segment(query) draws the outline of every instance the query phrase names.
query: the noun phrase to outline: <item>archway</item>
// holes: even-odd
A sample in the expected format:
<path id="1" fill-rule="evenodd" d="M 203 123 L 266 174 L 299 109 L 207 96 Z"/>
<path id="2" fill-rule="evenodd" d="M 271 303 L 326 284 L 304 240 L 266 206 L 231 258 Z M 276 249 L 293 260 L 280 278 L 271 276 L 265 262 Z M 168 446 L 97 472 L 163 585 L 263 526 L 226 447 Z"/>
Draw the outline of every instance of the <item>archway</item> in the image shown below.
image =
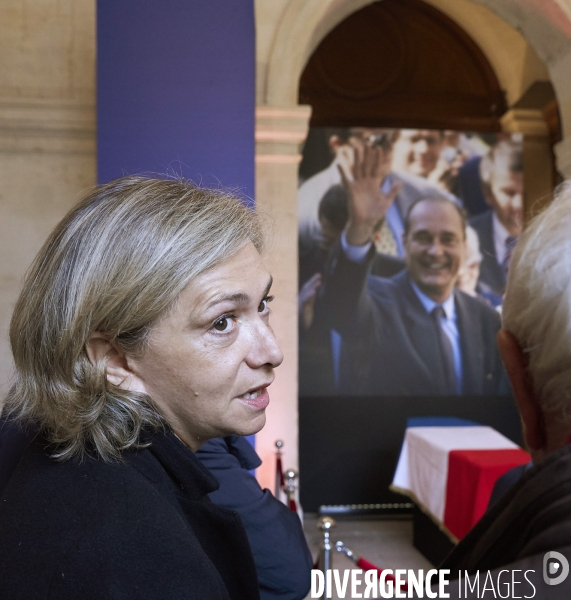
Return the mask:
<path id="1" fill-rule="evenodd" d="M 309 59 L 300 78 L 299 103 L 312 105 L 311 126 L 413 127 L 464 130 L 497 131 L 501 129 L 500 116 L 507 112 L 507 99 L 498 79 L 485 54 L 465 31 L 441 11 L 420 0 L 387 0 L 370 4 L 348 16 L 324 38 Z"/>
<path id="2" fill-rule="evenodd" d="M 294 283 L 297 277 L 297 228 L 296 209 L 297 167 L 300 143 L 305 139 L 310 113 L 309 107 L 298 105 L 298 89 L 300 76 L 311 54 L 327 34 L 348 15 L 369 4 L 370 0 L 285 0 L 273 12 L 261 3 L 257 15 L 258 70 L 257 75 L 257 159 L 256 192 L 258 205 L 272 213 L 278 226 L 270 266 L 277 276 L 276 286 L 279 302 L 275 309 L 276 319 L 274 326 L 290 360 L 279 371 L 273 389 L 275 400 L 268 410 L 268 425 L 258 436 L 257 446 L 264 463 L 258 474 L 262 484 L 273 486 L 273 443 L 278 437 L 286 440 L 286 465 L 297 465 L 297 370 L 295 366 L 297 351 L 297 297 Z M 555 24 L 545 16 L 546 6 L 562 12 L 557 1 L 549 0 L 523 11 L 518 0 L 503 0 L 496 2 L 460 0 L 427 0 L 430 4 L 458 23 L 479 46 L 491 65 L 506 95 L 508 106 L 513 106 L 533 82 L 552 80 L 562 114 L 563 131 L 570 130 L 571 114 L 571 85 L 565 76 L 571 61 L 571 46 L 565 29 Z M 536 108 L 507 112 L 504 128 L 521 131 L 545 140 L 547 132 L 543 115 Z M 565 140 L 558 145 L 557 159 L 560 172 L 571 172 L 571 141 Z M 516 27 L 525 33 L 525 38 L 516 31 Z"/>

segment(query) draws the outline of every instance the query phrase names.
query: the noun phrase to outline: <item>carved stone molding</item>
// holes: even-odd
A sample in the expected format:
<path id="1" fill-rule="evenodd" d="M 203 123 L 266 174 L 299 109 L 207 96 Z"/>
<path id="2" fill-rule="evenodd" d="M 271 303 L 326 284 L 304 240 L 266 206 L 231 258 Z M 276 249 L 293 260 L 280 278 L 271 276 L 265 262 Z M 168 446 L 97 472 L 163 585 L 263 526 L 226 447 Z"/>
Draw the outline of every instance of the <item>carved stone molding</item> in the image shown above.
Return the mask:
<path id="1" fill-rule="evenodd" d="M 501 117 L 502 130 L 514 133 L 521 133 L 527 137 L 537 137 L 549 139 L 549 129 L 542 110 L 536 109 L 511 109 Z"/>
<path id="2" fill-rule="evenodd" d="M 96 150 L 96 126 L 95 107 L 52 100 L 3 99 L 0 102 L 0 152 L 21 153 L 35 152 L 50 153 L 94 154 Z"/>
<path id="3" fill-rule="evenodd" d="M 311 106 L 296 106 L 289 108 L 279 108 L 267 106 L 257 106 L 256 111 L 256 129 L 255 133 L 256 145 L 256 163 L 265 163 L 297 164 L 301 161 L 300 146 L 307 136 L 309 120 L 311 113 Z"/>

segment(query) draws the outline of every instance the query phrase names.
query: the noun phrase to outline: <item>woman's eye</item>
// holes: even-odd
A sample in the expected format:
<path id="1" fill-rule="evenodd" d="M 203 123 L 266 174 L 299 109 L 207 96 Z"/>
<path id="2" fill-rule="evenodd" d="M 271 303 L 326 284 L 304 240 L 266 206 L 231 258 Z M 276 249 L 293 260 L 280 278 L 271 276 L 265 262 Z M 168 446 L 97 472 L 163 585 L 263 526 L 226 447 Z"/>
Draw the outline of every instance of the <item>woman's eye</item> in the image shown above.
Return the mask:
<path id="1" fill-rule="evenodd" d="M 213 328 L 218 331 L 220 332 L 224 332 L 228 330 L 229 329 L 231 325 L 231 321 L 229 317 L 225 316 L 220 318 L 213 324 Z"/>
<path id="2" fill-rule="evenodd" d="M 275 298 L 272 296 L 266 296 L 259 305 L 258 308 L 258 312 L 262 313 L 263 312 L 264 312 L 269 309 L 268 304 Z"/>

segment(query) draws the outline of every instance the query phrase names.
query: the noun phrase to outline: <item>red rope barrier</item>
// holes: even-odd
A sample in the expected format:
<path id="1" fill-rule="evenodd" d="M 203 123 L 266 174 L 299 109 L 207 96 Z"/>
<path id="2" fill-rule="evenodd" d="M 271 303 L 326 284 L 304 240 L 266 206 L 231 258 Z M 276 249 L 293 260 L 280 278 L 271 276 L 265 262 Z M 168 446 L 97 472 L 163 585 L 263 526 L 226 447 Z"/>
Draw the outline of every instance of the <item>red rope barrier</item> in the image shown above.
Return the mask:
<path id="1" fill-rule="evenodd" d="M 288 505 L 290 510 L 294 512 L 297 512 L 297 506 L 296 502 L 294 498 L 290 498 L 288 501 Z"/>
<path id="2" fill-rule="evenodd" d="M 365 571 L 370 570 L 376 570 L 379 577 L 381 576 L 382 570 L 363 558 L 358 558 L 356 565 Z M 394 577 L 391 575 L 387 575 L 386 579 L 394 581 Z"/>
<path id="3" fill-rule="evenodd" d="M 370 570 L 375 570 L 377 573 L 377 575 L 380 579 L 381 573 L 384 571 L 365 559 L 360 557 L 356 560 L 356 565 L 365 571 Z M 385 578 L 386 581 L 390 581 L 395 582 L 395 577 L 389 573 Z M 409 589 L 407 583 L 402 583 L 400 587 L 402 591 Z"/>
<path id="4" fill-rule="evenodd" d="M 378 577 L 380 578 L 383 572 L 383 569 L 381 569 L 372 563 L 363 558 L 358 556 L 341 541 L 337 541 L 335 545 L 337 551 L 343 553 L 360 568 L 364 571 L 376 571 Z M 385 574 L 385 581 L 390 581 L 394 583 L 396 582 L 396 578 L 391 574 Z M 407 581 L 400 584 L 400 590 L 407 590 L 408 586 Z"/>

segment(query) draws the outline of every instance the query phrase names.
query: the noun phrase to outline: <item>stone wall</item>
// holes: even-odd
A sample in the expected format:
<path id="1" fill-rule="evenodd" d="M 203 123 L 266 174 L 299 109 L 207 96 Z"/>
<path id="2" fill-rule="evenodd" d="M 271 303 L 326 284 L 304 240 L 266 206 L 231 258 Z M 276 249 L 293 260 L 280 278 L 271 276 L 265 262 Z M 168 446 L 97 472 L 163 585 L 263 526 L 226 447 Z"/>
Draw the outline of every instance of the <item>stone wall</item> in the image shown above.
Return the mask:
<path id="1" fill-rule="evenodd" d="M 12 308 L 21 287 L 23 275 L 51 229 L 67 211 L 81 191 L 95 183 L 95 3 L 91 0 L 7 0 L 0 4 L 0 392 L 3 397 L 8 388 L 11 374 L 11 364 L 7 333 Z"/>

